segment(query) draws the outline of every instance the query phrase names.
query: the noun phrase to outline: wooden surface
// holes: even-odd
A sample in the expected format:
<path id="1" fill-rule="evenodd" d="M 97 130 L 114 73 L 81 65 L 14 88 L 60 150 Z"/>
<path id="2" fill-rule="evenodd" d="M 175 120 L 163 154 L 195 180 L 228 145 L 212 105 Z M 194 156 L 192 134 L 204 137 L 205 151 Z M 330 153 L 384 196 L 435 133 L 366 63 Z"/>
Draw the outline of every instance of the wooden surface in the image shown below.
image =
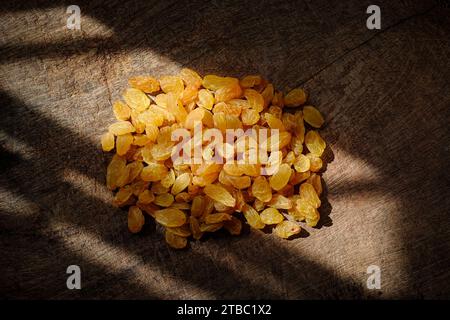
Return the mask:
<path id="1" fill-rule="evenodd" d="M 99 1 L 75 2 L 81 7 L 82 31 L 72 31 L 65 28 L 67 3 L 59 1 L 14 1 L 1 3 L 0 36 L 0 134 L 1 156 L 0 193 L 0 297 L 5 298 L 189 298 L 265 298 L 288 299 L 321 298 L 450 298 L 450 179 L 449 175 L 450 71 L 450 10 L 446 1 L 378 1 L 382 16 L 382 30 L 367 30 L 365 10 L 372 1 L 261 1 L 246 4 L 242 1 L 132 1 L 128 3 L 112 0 L 103 4 Z M 192 243 L 188 251 L 169 250 L 155 225 L 150 223 L 140 235 L 131 235 L 126 229 L 126 213 L 110 206 L 111 194 L 105 187 L 105 171 L 108 158 L 99 150 L 99 137 L 113 120 L 111 101 L 119 97 L 129 76 L 141 74 L 161 75 L 174 73 L 184 66 L 206 73 L 240 76 L 259 72 L 281 89 L 303 85 L 310 94 L 312 103 L 326 115 L 327 125 L 322 134 L 330 145 L 333 156 L 324 177 L 328 189 L 321 228 L 307 228 L 302 237 L 287 242 L 262 232 L 250 231 L 239 237 L 220 236 Z M 67 290 L 65 269 L 72 264 L 80 265 L 82 272 L 82 290 Z M 381 267 L 381 290 L 367 290 L 366 271 L 369 264 Z"/>

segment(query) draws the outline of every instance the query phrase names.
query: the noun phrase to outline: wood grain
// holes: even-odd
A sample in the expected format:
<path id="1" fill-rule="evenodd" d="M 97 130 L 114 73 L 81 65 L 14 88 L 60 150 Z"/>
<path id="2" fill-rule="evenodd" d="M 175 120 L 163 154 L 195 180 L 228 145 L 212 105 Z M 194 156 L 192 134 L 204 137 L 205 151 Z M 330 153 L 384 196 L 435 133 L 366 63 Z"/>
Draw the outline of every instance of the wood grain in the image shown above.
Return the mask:
<path id="1" fill-rule="evenodd" d="M 253 5 L 238 1 L 133 1 L 128 3 L 112 0 L 107 3 L 78 1 L 82 15 L 82 31 L 66 30 L 66 3 L 61 1 L 29 1 L 0 3 L 0 71 L 1 98 L 0 136 L 1 156 L 0 195 L 0 293 L 2 298 L 49 298 L 53 299 L 144 298 L 166 299 L 263 298 L 288 299 L 321 298 L 448 298 L 450 294 L 449 144 L 450 76 L 450 11 L 440 2 L 403 1 L 398 3 L 379 1 L 382 12 L 382 30 L 366 29 L 368 1 L 261 1 Z M 119 97 L 129 76 L 146 73 L 157 75 L 176 73 L 183 65 L 205 73 L 241 76 L 259 72 L 281 89 L 304 86 L 310 94 L 310 101 L 326 115 L 327 123 L 323 134 L 330 146 L 326 173 L 327 193 L 321 228 L 305 230 L 303 236 L 291 241 L 282 241 L 269 234 L 252 231 L 238 237 L 219 236 L 192 243 L 189 250 L 178 252 L 168 249 L 158 228 L 151 223 L 137 236 L 126 231 L 126 214 L 110 205 L 111 195 L 104 186 L 105 170 L 109 157 L 99 150 L 99 137 L 113 120 L 111 102 Z M 67 290 L 65 268 L 75 263 L 82 268 L 82 290 Z M 366 289 L 367 266 L 380 265 L 382 274 L 382 290 Z"/>

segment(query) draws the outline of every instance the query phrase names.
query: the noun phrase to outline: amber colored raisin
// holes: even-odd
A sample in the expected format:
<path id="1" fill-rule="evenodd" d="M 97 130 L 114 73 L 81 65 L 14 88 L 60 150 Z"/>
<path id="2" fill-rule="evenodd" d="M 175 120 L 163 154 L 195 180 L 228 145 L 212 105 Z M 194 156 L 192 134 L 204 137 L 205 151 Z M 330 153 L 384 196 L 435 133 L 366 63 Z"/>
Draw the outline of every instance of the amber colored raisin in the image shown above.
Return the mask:
<path id="1" fill-rule="evenodd" d="M 133 109 L 139 112 L 141 112 L 145 110 L 149 107 L 150 103 L 150 100 L 146 94 L 142 91 L 138 89 L 132 88 L 128 88 L 123 95 L 123 97 L 128 106 L 129 106 Z"/>
<path id="2" fill-rule="evenodd" d="M 212 185 L 207 185 L 204 189 L 204 193 L 211 198 L 219 202 L 220 202 L 229 207 L 234 207 L 236 202 L 232 195 L 223 187 L 219 185 L 215 185 L 211 184 Z"/>
<path id="3" fill-rule="evenodd" d="M 284 219 L 283 215 L 276 209 L 274 208 L 268 208 L 264 210 L 263 210 L 260 215 L 262 222 L 266 224 L 277 224 L 283 221 Z"/>
<path id="4" fill-rule="evenodd" d="M 300 185 L 300 197 L 305 200 L 309 202 L 314 208 L 319 208 L 321 203 L 316 191 L 312 185 L 306 182 Z"/>
<path id="5" fill-rule="evenodd" d="M 178 209 L 168 208 L 167 209 L 163 209 L 155 211 L 155 219 L 156 221 L 164 226 L 169 227 L 179 227 L 183 225 L 186 221 L 186 214 L 182 211 Z"/>
<path id="6" fill-rule="evenodd" d="M 286 186 L 289 181 L 292 171 L 289 164 L 284 163 L 279 166 L 279 170 L 269 179 L 270 186 L 276 191 L 280 190 L 285 186 Z"/>
<path id="7" fill-rule="evenodd" d="M 107 132 L 103 135 L 102 136 L 101 141 L 102 149 L 107 152 L 112 150 L 113 148 L 114 150 L 115 143 L 115 139 L 114 135 L 110 132 Z"/>
<path id="8" fill-rule="evenodd" d="M 323 153 L 325 149 L 326 145 L 325 141 L 322 138 L 317 131 L 310 131 L 306 134 L 305 139 L 305 144 L 310 152 L 320 157 Z"/>
<path id="9" fill-rule="evenodd" d="M 270 185 L 264 176 L 258 176 L 260 177 L 256 177 L 253 183 L 252 188 L 252 194 L 258 199 L 263 202 L 267 202 L 271 200 L 272 196 L 271 188 Z"/>
<path id="10" fill-rule="evenodd" d="M 186 247 L 187 245 L 187 241 L 186 237 L 183 237 L 176 234 L 169 229 L 166 229 L 165 234 L 165 239 L 168 245 L 171 247 L 175 249 L 181 249 Z"/>
<path id="11" fill-rule="evenodd" d="M 243 208 L 244 217 L 245 217 L 249 225 L 253 228 L 257 229 L 261 229 L 265 227 L 265 225 L 261 219 L 260 215 L 258 213 L 254 208 L 249 205 L 245 205 Z"/>
<path id="12" fill-rule="evenodd" d="M 280 237 L 286 239 L 296 234 L 300 233 L 301 229 L 301 227 L 296 223 L 288 220 L 284 220 L 275 227 L 273 231 L 275 235 L 276 235 Z"/>
<path id="13" fill-rule="evenodd" d="M 287 93 L 284 98 L 284 104 L 288 107 L 297 107 L 305 103 L 306 101 L 307 96 L 305 91 L 304 90 L 300 88 L 296 88 Z"/>
<path id="14" fill-rule="evenodd" d="M 145 222 L 145 219 L 143 215 L 141 210 L 137 207 L 132 205 L 129 209 L 128 214 L 128 228 L 130 232 L 134 233 L 138 233 L 142 228 Z"/>
<path id="15" fill-rule="evenodd" d="M 152 93 L 156 92 L 160 90 L 160 86 L 158 80 L 152 77 L 148 76 L 136 76 L 129 79 L 129 83 L 132 87 L 140 90 L 146 93 Z"/>
<path id="16" fill-rule="evenodd" d="M 305 106 L 303 109 L 303 115 L 304 121 L 308 123 L 310 125 L 315 128 L 319 128 L 323 125 L 324 121 L 324 119 L 320 112 L 314 107 L 312 106 Z"/>
<path id="17" fill-rule="evenodd" d="M 116 101 L 113 105 L 113 111 L 115 115 L 115 117 L 119 120 L 127 120 L 130 118 L 131 114 L 131 110 L 129 106 L 128 106 L 124 103 L 120 101 Z"/>

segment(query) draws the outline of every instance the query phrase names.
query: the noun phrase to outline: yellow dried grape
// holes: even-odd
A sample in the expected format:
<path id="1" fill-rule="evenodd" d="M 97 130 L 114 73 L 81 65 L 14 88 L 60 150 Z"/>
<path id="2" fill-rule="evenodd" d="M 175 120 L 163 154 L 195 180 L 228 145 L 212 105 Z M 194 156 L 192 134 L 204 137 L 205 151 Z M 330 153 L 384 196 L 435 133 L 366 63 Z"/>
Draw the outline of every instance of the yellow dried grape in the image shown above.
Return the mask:
<path id="1" fill-rule="evenodd" d="M 206 185 L 203 191 L 206 195 L 212 199 L 221 203 L 229 207 L 234 207 L 236 203 L 236 201 L 233 196 L 229 193 L 227 189 L 220 185 L 209 184 L 211 185 Z"/>
<path id="2" fill-rule="evenodd" d="M 239 117 L 234 116 L 234 115 L 222 113 L 215 113 L 217 114 L 213 114 L 213 119 L 215 128 L 219 129 L 220 131 L 224 132 L 228 129 L 242 129 L 242 123 Z"/>
<path id="3" fill-rule="evenodd" d="M 284 209 L 286 210 L 292 208 L 293 204 L 291 200 L 283 195 L 281 194 L 275 194 L 271 197 L 273 198 L 266 204 L 269 206 L 273 208 L 280 209 Z"/>
<path id="4" fill-rule="evenodd" d="M 245 218 L 248 223 L 252 228 L 257 229 L 263 229 L 265 226 L 259 214 L 254 208 L 249 205 L 244 205 L 242 210 Z"/>
<path id="5" fill-rule="evenodd" d="M 315 189 L 318 196 L 320 196 L 321 195 L 323 190 L 322 185 L 321 176 L 315 173 L 314 173 L 305 181 L 313 185 L 314 189 Z"/>
<path id="6" fill-rule="evenodd" d="M 306 155 L 300 154 L 296 157 L 294 164 L 294 167 L 297 172 L 305 172 L 309 170 L 310 168 L 310 160 Z"/>
<path id="7" fill-rule="evenodd" d="M 219 202 L 215 201 L 214 200 L 214 205 L 215 213 L 226 213 L 231 214 L 233 212 L 234 208 L 228 207 Z M 205 217 L 206 219 L 206 216 Z"/>
<path id="8" fill-rule="evenodd" d="M 140 193 L 139 194 L 138 199 L 139 203 L 146 204 L 152 203 L 154 201 L 155 197 L 153 193 L 149 190 L 145 190 Z"/>
<path id="9" fill-rule="evenodd" d="M 170 169 L 168 173 L 165 177 L 161 179 L 161 185 L 166 188 L 170 188 L 174 183 L 176 178 L 175 173 L 176 172 L 172 169 Z"/>
<path id="10" fill-rule="evenodd" d="M 135 132 L 135 129 L 133 125 L 128 121 L 119 121 L 115 123 L 114 123 L 109 126 L 109 132 L 116 136 L 123 135 L 128 133 Z"/>
<path id="11" fill-rule="evenodd" d="M 244 95 L 248 102 L 250 107 L 251 108 L 258 112 L 262 111 L 264 107 L 264 99 L 262 95 L 260 93 L 253 89 L 247 89 L 244 91 Z"/>
<path id="12" fill-rule="evenodd" d="M 142 112 L 137 115 L 137 120 L 139 123 L 143 123 L 144 125 L 148 126 L 152 125 L 158 127 L 162 125 L 164 121 L 164 115 L 160 113 L 160 111 L 153 106 L 146 110 Z"/>
<path id="13" fill-rule="evenodd" d="M 203 211 L 205 203 L 204 196 L 198 195 L 193 198 L 191 208 L 191 216 L 196 217 L 200 217 L 203 213 Z"/>
<path id="14" fill-rule="evenodd" d="M 282 119 L 283 111 L 280 107 L 276 106 L 270 106 L 268 110 L 268 112 L 274 116 L 279 119 Z M 284 123 L 283 124 L 284 126 Z"/>
<path id="15" fill-rule="evenodd" d="M 322 159 L 318 156 L 314 154 L 310 153 L 309 153 L 305 155 L 309 158 L 310 162 L 310 171 L 312 172 L 316 172 L 320 171 L 323 165 L 323 163 Z"/>
<path id="16" fill-rule="evenodd" d="M 133 161 L 135 162 L 128 163 L 127 166 L 129 170 L 129 175 L 127 183 L 130 183 L 136 179 L 140 174 L 144 166 L 143 166 L 142 162 L 138 161 Z"/>
<path id="17" fill-rule="evenodd" d="M 219 175 L 219 180 L 222 184 L 232 186 L 237 189 L 245 189 L 251 186 L 251 178 L 248 176 L 240 176 L 238 177 L 227 175 L 225 171 L 221 171 Z"/>
<path id="18" fill-rule="evenodd" d="M 126 159 L 116 154 L 113 157 L 107 168 L 107 172 L 106 181 L 107 186 L 110 190 L 114 190 L 118 185 L 118 180 L 122 171 L 126 168 Z"/>
<path id="19" fill-rule="evenodd" d="M 113 110 L 115 117 L 119 120 L 127 120 L 130 118 L 131 114 L 131 110 L 129 106 L 128 106 L 124 103 L 120 101 L 116 101 L 113 105 Z"/>
<path id="20" fill-rule="evenodd" d="M 200 224 L 197 218 L 193 216 L 191 216 L 190 215 L 189 220 L 190 229 L 192 233 L 194 239 L 198 240 L 202 237 L 203 233 L 200 229 Z"/>
<path id="21" fill-rule="evenodd" d="M 240 105 L 228 104 L 224 102 L 219 102 L 215 104 L 212 110 L 213 113 L 217 113 L 221 112 L 226 113 L 239 117 L 241 113 L 242 109 L 242 108 Z"/>
<path id="22" fill-rule="evenodd" d="M 231 77 L 223 77 L 215 75 L 206 75 L 203 79 L 203 87 L 207 88 L 207 89 L 215 91 L 223 87 L 227 87 L 235 85 L 235 84 L 239 84 L 239 80 L 235 78 Z"/>
<path id="23" fill-rule="evenodd" d="M 224 221 L 223 226 L 231 235 L 238 235 L 241 233 L 242 227 L 242 221 L 237 218 L 233 216 L 231 216 L 231 219 L 227 221 Z"/>
<path id="24" fill-rule="evenodd" d="M 106 179 L 108 189 L 118 190 L 114 197 L 113 204 L 120 207 L 129 207 L 129 230 L 138 233 L 144 223 L 142 210 L 166 228 L 165 235 L 167 243 L 174 248 L 183 248 L 187 246 L 187 238 L 200 239 L 204 232 L 215 232 L 223 227 L 232 235 L 240 234 L 243 222 L 232 213 L 242 212 L 246 221 L 252 228 L 261 229 L 266 225 L 276 225 L 272 232 L 286 239 L 300 231 L 300 226 L 284 217 L 301 221 L 312 227 L 316 226 L 320 219 L 318 209 L 321 203 L 319 197 L 322 192 L 322 181 L 318 171 L 322 170 L 323 164 L 321 157 L 327 145 L 316 130 L 305 132 L 305 123 L 314 128 L 323 127 L 324 118 L 315 107 L 306 105 L 302 109 L 284 113 L 283 106 L 294 107 L 304 105 L 308 97 L 303 89 L 297 88 L 284 95 L 259 75 L 250 75 L 241 79 L 209 75 L 203 78 L 193 70 L 184 67 L 177 76 L 165 76 L 158 79 L 148 76 L 137 76 L 129 79 L 130 88 L 124 91 L 125 103 L 117 100 L 113 105 L 113 113 L 119 121 L 111 125 L 101 138 L 102 150 L 116 152 L 107 169 Z M 180 141 L 171 141 L 174 130 L 183 128 L 188 130 L 188 147 L 192 152 L 201 147 L 200 162 L 186 164 L 171 160 L 175 145 Z M 194 131 L 211 129 L 222 135 L 223 140 L 215 138 L 192 139 Z M 226 129 L 244 129 L 237 133 L 230 144 Z M 242 134 L 247 129 L 253 130 L 251 137 Z M 216 159 L 223 159 L 225 163 L 216 163 Z M 266 136 L 261 129 L 269 129 Z M 258 151 L 259 158 L 252 155 Z M 263 153 L 257 148 L 263 146 Z"/>
<path id="25" fill-rule="evenodd" d="M 297 107 L 305 103 L 306 101 L 307 96 L 305 91 L 304 90 L 300 88 L 296 88 L 287 93 L 284 98 L 284 102 L 285 106 L 290 107 Z"/>
<path id="26" fill-rule="evenodd" d="M 142 180 L 154 182 L 155 181 L 160 181 L 168 173 L 168 169 L 163 164 L 151 162 L 146 166 L 142 169 L 141 174 L 140 176 Z"/>
<path id="27" fill-rule="evenodd" d="M 208 110 L 210 110 L 212 109 L 215 102 L 214 96 L 213 95 L 209 90 L 205 89 L 201 89 L 198 93 L 198 101 L 196 102 L 198 106 Z"/>
<path id="28" fill-rule="evenodd" d="M 195 102 L 197 98 L 198 94 L 198 90 L 196 87 L 190 86 L 186 86 L 188 87 L 185 87 L 181 96 L 181 101 L 183 105 L 187 106 L 193 103 L 191 109 L 195 104 Z"/>
<path id="29" fill-rule="evenodd" d="M 285 147 L 290 144 L 292 136 L 291 133 L 290 133 L 286 131 L 281 131 L 283 132 L 274 133 L 268 138 L 267 143 L 267 150 L 270 151 L 277 151 L 284 148 Z"/>
<path id="30" fill-rule="evenodd" d="M 129 166 L 125 166 L 125 167 L 121 169 L 118 173 L 116 183 L 117 187 L 121 187 L 125 185 L 126 185 L 129 180 L 130 168 Z"/>
<path id="31" fill-rule="evenodd" d="M 281 120 L 270 113 L 265 113 L 264 116 L 267 123 L 271 129 L 277 129 L 281 131 L 285 131 L 285 128 Z"/>
<path id="32" fill-rule="evenodd" d="M 180 72 L 180 76 L 184 82 L 186 86 L 190 86 L 195 88 L 199 88 L 202 84 L 202 79 L 198 73 L 191 69 L 187 68 L 183 68 Z"/>
<path id="33" fill-rule="evenodd" d="M 303 138 L 304 137 L 300 138 L 297 136 L 293 136 L 291 140 L 291 148 L 296 156 L 302 154 L 303 150 Z"/>
<path id="34" fill-rule="evenodd" d="M 236 108 L 239 110 L 247 109 L 250 108 L 249 102 L 247 100 L 243 99 L 232 99 L 228 101 L 225 103 L 229 106 L 233 106 L 231 107 Z"/>
<path id="35" fill-rule="evenodd" d="M 200 226 L 200 231 L 203 232 L 215 232 L 219 230 L 223 227 L 224 223 L 222 222 L 213 224 L 208 224 L 202 223 Z"/>
<path id="36" fill-rule="evenodd" d="M 166 227 L 179 227 L 186 223 L 186 214 L 182 211 L 178 209 L 170 208 L 165 208 L 167 209 L 163 209 L 155 211 L 154 216 L 155 214 L 155 220 L 160 224 Z"/>
<path id="37" fill-rule="evenodd" d="M 264 100 L 264 108 L 267 108 L 272 100 L 274 95 L 274 88 L 272 84 L 268 84 L 265 89 L 261 92 L 261 94 Z"/>
<path id="38" fill-rule="evenodd" d="M 168 227 L 165 229 L 176 235 L 180 237 L 182 237 L 186 238 L 192 235 L 192 233 L 191 231 L 188 222 L 180 227 Z"/>
<path id="39" fill-rule="evenodd" d="M 134 110 L 132 110 L 131 115 L 131 122 L 135 129 L 135 132 L 139 134 L 145 132 L 145 123 L 140 120 L 139 117 L 140 113 Z"/>
<path id="40" fill-rule="evenodd" d="M 102 135 L 101 140 L 102 150 L 106 152 L 111 151 L 115 146 L 115 139 L 114 135 L 110 132 L 106 132 L 106 133 Z"/>
<path id="41" fill-rule="evenodd" d="M 167 110 L 175 117 L 176 121 L 180 123 L 184 123 L 186 119 L 187 115 L 187 111 L 186 110 L 183 106 L 181 102 L 178 98 L 176 94 L 170 91 L 167 95 Z"/>
<path id="42" fill-rule="evenodd" d="M 189 113 L 186 118 L 184 126 L 186 129 L 193 130 L 195 125 L 199 122 L 200 125 L 204 125 L 207 127 L 213 127 L 213 120 L 211 112 L 203 108 L 196 108 Z"/>
<path id="43" fill-rule="evenodd" d="M 282 108 L 284 107 L 284 97 L 282 92 L 278 91 L 274 93 L 274 94 L 271 102 L 273 106 L 274 105 L 278 106 Z"/>
<path id="44" fill-rule="evenodd" d="M 304 121 L 308 123 L 310 125 L 315 128 L 319 128 L 323 125 L 324 121 L 324 119 L 322 115 L 315 107 L 311 106 L 305 106 L 303 109 L 303 115 Z"/>
<path id="45" fill-rule="evenodd" d="M 176 249 L 182 249 L 186 247 L 187 245 L 187 241 L 186 237 L 183 237 L 176 234 L 169 229 L 166 229 L 165 232 L 165 239 L 168 245 L 173 248 Z"/>
<path id="46" fill-rule="evenodd" d="M 309 151 L 314 154 L 320 157 L 323 153 L 325 149 L 326 145 L 325 141 L 322 138 L 317 131 L 310 131 L 306 134 L 305 139 L 305 144 Z"/>
<path id="47" fill-rule="evenodd" d="M 192 200 L 192 196 L 189 193 L 185 192 L 180 192 L 182 193 L 178 193 L 175 197 L 175 201 L 178 202 L 188 202 Z"/>
<path id="48" fill-rule="evenodd" d="M 234 83 L 234 84 L 222 87 L 216 90 L 214 95 L 216 103 L 217 102 L 226 102 L 232 99 L 239 98 L 242 94 L 242 90 L 238 83 Z"/>
<path id="49" fill-rule="evenodd" d="M 299 197 L 301 198 L 296 200 L 296 209 L 301 215 L 302 216 L 311 220 L 313 220 L 317 219 L 318 212 L 316 208 L 307 200 L 303 198 Z"/>
<path id="50" fill-rule="evenodd" d="M 132 144 L 137 146 L 141 146 L 141 147 L 151 142 L 152 142 L 149 136 L 141 134 L 137 134 L 133 136 L 133 140 Z"/>
<path id="51" fill-rule="evenodd" d="M 131 186 L 133 193 L 133 195 L 137 196 L 149 187 L 149 182 L 146 182 L 142 180 L 137 180 L 137 179 L 129 185 Z"/>
<path id="52" fill-rule="evenodd" d="M 190 203 L 188 202 L 174 202 L 171 206 L 171 208 L 183 210 L 189 210 L 190 208 Z M 190 201 L 189 199 L 186 201 Z"/>
<path id="53" fill-rule="evenodd" d="M 284 163 L 279 166 L 279 170 L 269 179 L 270 187 L 275 190 L 277 191 L 282 189 L 282 188 L 286 186 L 289 181 L 292 171 L 289 164 Z"/>
<path id="54" fill-rule="evenodd" d="M 117 137 L 116 146 L 117 154 L 122 156 L 126 154 L 130 148 L 133 142 L 133 136 L 130 134 L 132 133 L 126 133 L 128 134 L 120 135 Z"/>
<path id="55" fill-rule="evenodd" d="M 263 223 L 269 225 L 273 224 L 277 224 L 283 221 L 284 219 L 283 215 L 276 209 L 274 208 L 267 208 L 261 212 L 260 216 Z"/>
<path id="56" fill-rule="evenodd" d="M 173 195 L 168 193 L 164 193 L 156 196 L 153 202 L 155 204 L 162 207 L 169 207 L 173 204 L 175 200 Z"/>
<path id="57" fill-rule="evenodd" d="M 235 176 L 240 176 L 244 174 L 243 168 L 235 162 L 228 162 L 224 164 L 223 169 L 228 175 Z"/>
<path id="58" fill-rule="evenodd" d="M 175 195 L 181 192 L 188 187 L 188 186 L 191 182 L 191 174 L 189 173 L 183 173 L 176 178 L 174 183 L 173 184 L 171 191 L 172 194 Z"/>
<path id="59" fill-rule="evenodd" d="M 145 219 L 143 215 L 141 210 L 136 206 L 132 206 L 129 208 L 128 215 L 128 227 L 129 231 L 133 233 L 137 233 L 140 232 L 145 222 Z"/>
<path id="60" fill-rule="evenodd" d="M 206 215 L 204 221 L 207 224 L 214 224 L 229 220 L 231 220 L 231 215 L 226 213 L 214 213 L 212 214 Z"/>
<path id="61" fill-rule="evenodd" d="M 260 200 L 259 199 L 255 199 L 254 204 L 253 202 L 253 206 L 258 212 L 263 211 L 266 206 L 266 204 Z"/>
<path id="62" fill-rule="evenodd" d="M 145 110 L 149 107 L 150 103 L 150 100 L 148 96 L 142 91 L 138 89 L 133 88 L 129 88 L 124 92 L 123 97 L 128 106 L 137 111 L 137 112 L 141 112 Z"/>
<path id="63" fill-rule="evenodd" d="M 321 204 L 321 202 L 313 185 L 310 184 L 306 182 L 300 185 L 300 197 L 311 204 L 314 208 L 319 208 Z"/>
<path id="64" fill-rule="evenodd" d="M 170 158 L 172 153 L 172 145 L 168 144 L 155 144 L 150 147 L 152 158 L 159 161 L 163 161 L 166 160 Z"/>
<path id="65" fill-rule="evenodd" d="M 256 124 L 259 120 L 260 119 L 260 115 L 258 111 L 257 110 L 248 108 L 249 109 L 243 109 L 241 113 L 242 115 L 242 122 L 243 124 L 248 126 Z"/>
<path id="66" fill-rule="evenodd" d="M 113 204 L 119 207 L 125 204 L 129 200 L 132 195 L 132 191 L 131 187 L 127 186 L 120 188 L 118 192 L 116 194 L 113 200 Z"/>
<path id="67" fill-rule="evenodd" d="M 271 188 L 269 183 L 264 176 L 259 176 L 255 178 L 255 179 L 252 186 L 252 194 L 258 199 L 263 202 L 267 202 L 271 200 L 272 197 L 272 193 Z"/>
<path id="68" fill-rule="evenodd" d="M 275 235 L 280 236 L 278 237 L 286 239 L 292 236 L 300 233 L 301 229 L 301 228 L 297 223 L 287 220 L 285 220 L 278 224 L 277 224 L 273 231 Z"/>
<path id="69" fill-rule="evenodd" d="M 290 113 L 283 113 L 281 117 L 283 124 L 288 131 L 292 131 L 296 128 L 297 124 L 296 121 L 298 120 L 294 114 Z"/>
<path id="70" fill-rule="evenodd" d="M 239 83 L 240 83 L 241 87 L 246 88 L 251 88 L 255 86 L 260 84 L 262 81 L 262 79 L 260 75 L 249 75 L 242 78 Z"/>
<path id="71" fill-rule="evenodd" d="M 200 176 L 194 176 L 192 179 L 192 183 L 200 187 L 204 187 L 207 185 L 211 184 L 217 180 L 219 173 L 217 172 L 214 172 Z"/>
<path id="72" fill-rule="evenodd" d="M 153 182 L 151 186 L 151 191 L 155 194 L 157 195 L 167 193 L 171 189 L 167 187 L 164 187 L 161 183 L 161 181 L 155 181 L 157 182 Z"/>
<path id="73" fill-rule="evenodd" d="M 129 82 L 130 86 L 136 89 L 138 89 L 146 93 L 152 93 L 157 92 L 160 90 L 160 86 L 158 80 L 150 76 L 134 76 L 136 77 L 131 77 L 128 82 Z"/>
<path id="74" fill-rule="evenodd" d="M 182 78 L 177 76 L 164 76 L 159 80 L 161 88 L 162 91 L 167 94 L 170 93 L 174 94 L 177 98 L 179 98 L 183 92 L 184 88 L 184 84 Z"/>
<path id="75" fill-rule="evenodd" d="M 316 219 L 310 219 L 306 218 L 306 222 L 308 226 L 313 227 L 315 227 L 320 219 L 320 215 L 318 214 Z"/>

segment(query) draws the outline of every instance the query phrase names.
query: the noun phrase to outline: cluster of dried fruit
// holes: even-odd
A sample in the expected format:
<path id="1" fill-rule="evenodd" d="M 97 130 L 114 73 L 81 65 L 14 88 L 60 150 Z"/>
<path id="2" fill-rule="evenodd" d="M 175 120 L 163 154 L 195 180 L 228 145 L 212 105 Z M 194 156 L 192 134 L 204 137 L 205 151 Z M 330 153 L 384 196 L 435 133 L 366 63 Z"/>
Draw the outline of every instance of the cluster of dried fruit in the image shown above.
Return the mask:
<path id="1" fill-rule="evenodd" d="M 158 80 L 148 76 L 133 77 L 129 81 L 130 86 L 123 95 L 124 102 L 118 101 L 113 104 L 114 114 L 119 121 L 111 125 L 101 140 L 103 151 L 110 151 L 115 148 L 116 152 L 107 168 L 107 187 L 111 190 L 118 190 L 114 198 L 114 204 L 120 207 L 128 206 L 128 229 L 134 233 L 139 232 L 145 223 L 144 212 L 154 218 L 156 222 L 165 227 L 165 239 L 172 248 L 185 248 L 188 238 L 200 239 L 205 232 L 214 232 L 223 228 L 233 235 L 240 234 L 242 225 L 238 212 L 242 212 L 246 222 L 255 229 L 261 229 L 268 225 L 275 226 L 273 231 L 278 237 L 287 238 L 301 231 L 299 221 L 305 221 L 308 226 L 316 226 L 319 220 L 320 197 L 322 190 L 320 171 L 322 167 L 322 157 L 326 144 L 315 129 L 323 126 L 324 120 L 318 109 L 307 105 L 300 110 L 289 108 L 303 106 L 307 99 L 305 91 L 297 88 L 284 95 L 260 76 L 247 76 L 241 79 L 208 75 L 202 78 L 193 70 L 183 68 L 178 76 L 165 76 Z M 178 128 L 192 129 L 198 120 L 204 128 L 217 128 L 222 131 L 229 128 L 277 129 L 279 144 L 277 150 L 269 148 L 268 167 L 278 168 L 266 176 L 260 174 L 261 164 L 240 164 L 229 162 L 222 164 L 212 161 L 210 155 L 203 154 L 202 164 L 174 164 L 171 155 L 176 142 L 171 140 L 171 133 Z M 305 131 L 305 122 L 311 130 Z"/>

